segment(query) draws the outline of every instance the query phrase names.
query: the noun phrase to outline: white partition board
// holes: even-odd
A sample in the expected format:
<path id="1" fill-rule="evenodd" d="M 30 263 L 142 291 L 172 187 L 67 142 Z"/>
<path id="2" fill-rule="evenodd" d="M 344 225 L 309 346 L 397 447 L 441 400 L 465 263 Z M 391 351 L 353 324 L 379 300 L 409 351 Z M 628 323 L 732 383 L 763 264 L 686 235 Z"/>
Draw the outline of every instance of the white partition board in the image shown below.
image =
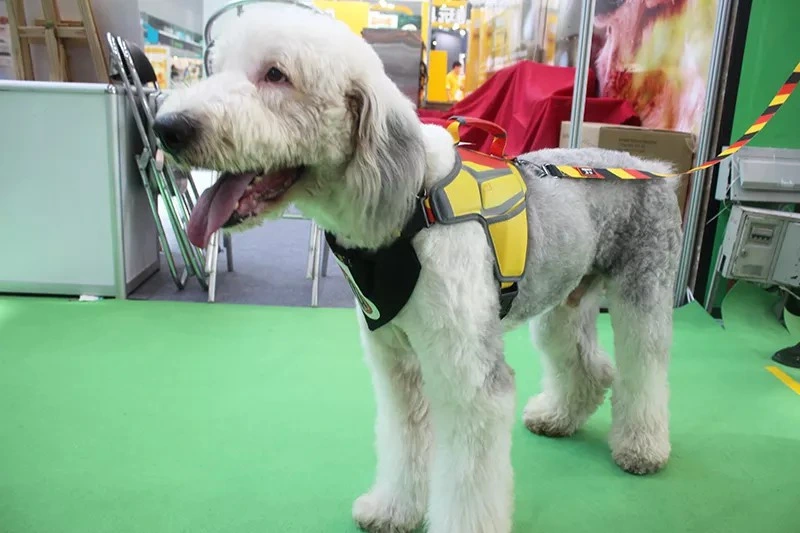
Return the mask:
<path id="1" fill-rule="evenodd" d="M 113 295 L 120 279 L 122 255 L 118 224 L 118 193 L 115 189 L 118 179 L 116 118 L 118 114 L 116 98 L 103 85 L 0 82 L 0 146 L 3 154 L 0 174 L 0 292 L 17 292 L 69 293 L 77 288 L 103 295 Z"/>

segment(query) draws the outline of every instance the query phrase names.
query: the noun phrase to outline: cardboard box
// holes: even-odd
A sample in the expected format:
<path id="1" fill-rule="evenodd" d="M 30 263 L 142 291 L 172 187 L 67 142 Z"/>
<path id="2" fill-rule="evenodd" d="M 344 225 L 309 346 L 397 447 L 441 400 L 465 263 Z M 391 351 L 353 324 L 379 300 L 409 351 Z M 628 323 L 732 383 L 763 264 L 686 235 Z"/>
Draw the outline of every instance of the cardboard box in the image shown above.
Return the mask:
<path id="1" fill-rule="evenodd" d="M 695 147 L 695 135 L 675 131 L 650 129 L 639 127 L 585 122 L 582 128 L 581 147 L 596 147 L 624 151 L 640 157 L 671 162 L 677 172 L 687 170 L 693 166 Z M 689 189 L 690 178 L 678 178 L 682 181 L 677 193 L 681 212 L 684 213 Z M 561 124 L 560 147 L 569 146 L 570 121 L 566 121 Z"/>

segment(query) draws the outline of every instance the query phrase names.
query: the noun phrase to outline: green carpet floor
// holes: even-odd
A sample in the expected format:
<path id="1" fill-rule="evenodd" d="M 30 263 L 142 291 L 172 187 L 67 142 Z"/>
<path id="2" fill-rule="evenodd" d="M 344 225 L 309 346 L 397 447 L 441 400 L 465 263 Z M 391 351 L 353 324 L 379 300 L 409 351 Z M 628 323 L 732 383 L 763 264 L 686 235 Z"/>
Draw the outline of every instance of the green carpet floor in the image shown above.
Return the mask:
<path id="1" fill-rule="evenodd" d="M 89 303 L 35 299 L 0 299 L 0 531 L 4 533 L 276 533 L 355 532 L 349 516 L 351 501 L 369 486 L 373 475 L 373 404 L 368 373 L 363 365 L 352 310 L 263 308 L 229 305 L 108 301 Z M 611 416 L 607 404 L 575 438 L 554 441 L 534 436 L 516 423 L 513 453 L 516 481 L 515 533 L 745 533 L 797 533 L 800 529 L 800 397 L 765 370 L 772 351 L 797 341 L 766 312 L 773 297 L 748 286 L 736 287 L 725 306 L 725 330 L 694 304 L 677 311 L 671 380 L 673 457 L 667 469 L 654 477 L 638 478 L 621 473 L 612 462 L 606 441 Z M 528 396 L 538 390 L 539 366 L 524 329 L 508 335 L 509 361 L 517 371 L 520 411 Z M 602 342 L 610 347 L 611 329 L 605 315 L 600 322 Z"/>

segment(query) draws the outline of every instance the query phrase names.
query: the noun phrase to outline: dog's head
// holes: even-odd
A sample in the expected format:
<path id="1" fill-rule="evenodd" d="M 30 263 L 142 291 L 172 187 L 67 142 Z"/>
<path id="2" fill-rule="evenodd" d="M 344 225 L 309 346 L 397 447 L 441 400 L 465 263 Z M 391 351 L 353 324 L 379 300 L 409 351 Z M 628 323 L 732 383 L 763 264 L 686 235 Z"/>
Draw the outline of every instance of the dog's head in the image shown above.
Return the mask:
<path id="1" fill-rule="evenodd" d="M 212 234 L 220 228 L 247 227 L 296 203 L 325 227 L 347 233 L 380 211 L 399 209 L 412 200 L 424 172 L 424 156 L 419 122 L 412 105 L 384 73 L 383 65 L 371 47 L 344 24 L 328 16 L 292 5 L 266 4 L 249 7 L 242 16 L 229 23 L 216 43 L 212 60 L 214 74 L 198 84 L 169 95 L 159 111 L 155 129 L 170 157 L 180 165 L 221 171 L 220 180 L 202 195 L 189 222 L 189 237 L 197 246 L 205 246 Z"/>

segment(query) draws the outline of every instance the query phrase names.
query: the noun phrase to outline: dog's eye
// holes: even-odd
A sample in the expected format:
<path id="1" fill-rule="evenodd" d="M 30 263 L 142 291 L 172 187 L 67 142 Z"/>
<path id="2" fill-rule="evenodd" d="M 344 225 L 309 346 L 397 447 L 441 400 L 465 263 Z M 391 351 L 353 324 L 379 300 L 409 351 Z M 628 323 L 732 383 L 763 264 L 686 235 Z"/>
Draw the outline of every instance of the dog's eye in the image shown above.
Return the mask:
<path id="1" fill-rule="evenodd" d="M 276 67 L 271 67 L 267 72 L 264 79 L 268 82 L 273 83 L 277 83 L 281 82 L 288 81 L 288 79 L 282 71 Z"/>

